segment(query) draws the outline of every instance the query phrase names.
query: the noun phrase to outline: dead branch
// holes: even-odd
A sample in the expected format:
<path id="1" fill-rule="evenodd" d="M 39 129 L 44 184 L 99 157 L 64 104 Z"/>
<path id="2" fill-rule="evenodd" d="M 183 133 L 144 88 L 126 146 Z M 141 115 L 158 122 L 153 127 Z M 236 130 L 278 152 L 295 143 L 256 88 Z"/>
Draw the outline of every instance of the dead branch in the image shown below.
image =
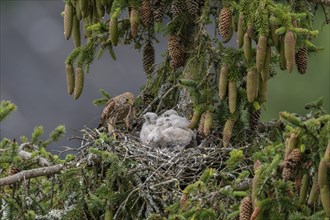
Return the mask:
<path id="1" fill-rule="evenodd" d="M 6 177 L 0 179 L 0 186 L 6 185 L 10 185 L 18 182 L 22 180 L 27 179 L 43 176 L 49 175 L 53 175 L 59 173 L 65 166 L 62 164 L 57 164 L 59 165 L 55 165 L 47 167 L 38 168 L 29 170 L 25 170 L 18 173 L 14 175 Z"/>

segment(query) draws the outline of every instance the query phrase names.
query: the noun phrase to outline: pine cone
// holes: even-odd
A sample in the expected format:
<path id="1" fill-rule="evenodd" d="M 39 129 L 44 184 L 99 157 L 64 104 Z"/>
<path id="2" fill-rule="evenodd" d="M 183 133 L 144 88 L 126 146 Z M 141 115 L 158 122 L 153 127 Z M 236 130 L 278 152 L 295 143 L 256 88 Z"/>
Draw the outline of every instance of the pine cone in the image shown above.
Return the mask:
<path id="1" fill-rule="evenodd" d="M 260 93 L 260 102 L 262 102 L 262 103 L 267 101 L 267 96 L 268 84 L 268 80 L 263 80 L 259 82 L 261 83 L 260 86 L 260 90 L 259 95 Z"/>
<path id="2" fill-rule="evenodd" d="M 243 46 L 244 36 L 244 16 L 243 12 L 240 12 L 239 15 L 237 29 L 237 42 L 238 48 L 241 48 Z"/>
<path id="3" fill-rule="evenodd" d="M 291 31 L 287 31 L 284 38 L 284 52 L 286 63 L 286 67 L 290 73 L 292 72 L 295 61 L 295 46 L 296 42 L 294 33 Z"/>
<path id="4" fill-rule="evenodd" d="M 83 90 L 84 82 L 84 75 L 83 68 L 81 66 L 77 66 L 76 69 L 75 87 L 74 88 L 74 99 L 78 99 L 80 96 Z"/>
<path id="5" fill-rule="evenodd" d="M 247 63 L 250 63 L 252 56 L 252 44 L 251 39 L 248 33 L 246 33 L 244 34 L 243 43 L 243 50 L 245 58 Z"/>
<path id="6" fill-rule="evenodd" d="M 288 157 L 285 161 L 284 168 L 283 167 L 282 177 L 285 179 L 283 180 L 288 180 L 292 179 L 295 171 L 299 166 L 300 163 L 302 159 L 302 154 L 298 148 L 296 148 L 292 150 Z"/>
<path id="7" fill-rule="evenodd" d="M 286 70 L 287 68 L 286 60 L 285 56 L 285 52 L 284 37 L 280 37 L 279 39 L 280 49 L 280 69 L 282 70 Z"/>
<path id="8" fill-rule="evenodd" d="M 304 44 L 304 46 L 300 48 L 299 49 L 295 56 L 296 65 L 299 73 L 301 74 L 305 74 L 307 69 L 308 61 L 308 53 L 307 48 Z"/>
<path id="9" fill-rule="evenodd" d="M 265 35 L 260 35 L 258 41 L 257 49 L 256 54 L 256 63 L 257 71 L 260 73 L 264 65 L 265 60 L 266 56 L 267 48 L 267 36 Z"/>
<path id="10" fill-rule="evenodd" d="M 237 99 L 237 91 L 236 82 L 234 81 L 229 81 L 228 86 L 228 104 L 230 113 L 234 113 L 236 111 Z"/>
<path id="11" fill-rule="evenodd" d="M 239 220 L 250 220 L 250 218 L 252 214 L 253 210 L 252 205 L 252 201 L 250 196 L 248 196 L 246 197 L 241 200 L 240 207 L 240 213 Z"/>
<path id="12" fill-rule="evenodd" d="M 228 74 L 228 66 L 227 64 L 223 64 L 220 71 L 219 82 L 219 96 L 222 101 L 225 98 L 227 90 L 228 82 L 227 76 Z"/>
<path id="13" fill-rule="evenodd" d="M 232 20 L 232 13 L 230 9 L 231 8 L 225 7 L 223 8 L 222 8 L 219 15 L 218 26 L 218 30 L 221 37 L 223 37 L 223 41 L 224 43 L 228 42 L 231 38 L 233 33 Z"/>
<path id="14" fill-rule="evenodd" d="M 150 0 L 143 0 L 141 4 L 141 10 L 142 22 L 145 27 L 150 27 L 152 25 L 153 21 L 153 15 L 152 11 L 151 2 Z"/>
<path id="15" fill-rule="evenodd" d="M 143 52 L 143 62 L 144 70 L 147 76 L 150 76 L 153 72 L 153 68 L 155 61 L 155 51 L 153 46 L 150 41 L 145 45 Z"/>
<path id="16" fill-rule="evenodd" d="M 205 137 L 204 131 L 204 127 L 206 115 L 206 112 L 204 112 L 201 117 L 199 123 L 198 129 L 198 133 L 202 136 Z"/>
<path id="17" fill-rule="evenodd" d="M 247 74 L 247 82 L 246 87 L 248 102 L 252 103 L 258 95 L 258 88 L 259 84 L 258 75 L 257 71 L 255 67 L 251 67 L 253 68 L 250 68 Z"/>
<path id="18" fill-rule="evenodd" d="M 78 20 L 80 21 L 82 18 L 82 16 L 80 8 L 80 1 L 76 1 L 75 10 L 76 15 Z"/>
<path id="19" fill-rule="evenodd" d="M 282 172 L 282 176 L 284 180 L 287 180 L 285 181 L 292 179 L 294 174 L 294 169 L 290 167 L 284 167 Z"/>
<path id="20" fill-rule="evenodd" d="M 199 13 L 199 1 L 197 0 L 188 0 L 184 1 L 186 2 L 187 9 L 190 15 L 195 16 L 193 17 L 197 17 Z"/>
<path id="21" fill-rule="evenodd" d="M 171 64 L 172 68 L 176 69 L 183 65 L 184 63 L 184 48 L 182 44 L 181 43 L 181 37 L 175 34 L 171 34 L 168 39 L 168 47 L 169 55 L 171 58 Z"/>
<path id="22" fill-rule="evenodd" d="M 298 167 L 298 166 L 302 159 L 302 154 L 300 150 L 301 149 L 296 148 L 294 149 L 293 149 L 289 155 L 287 160 L 293 162 L 294 167 Z"/>
<path id="23" fill-rule="evenodd" d="M 79 47 L 81 44 L 80 26 L 80 22 L 77 17 L 77 16 L 74 15 L 73 18 L 73 27 L 72 32 L 74 44 L 75 48 Z"/>
<path id="24" fill-rule="evenodd" d="M 225 147 L 229 145 L 230 142 L 229 142 L 231 138 L 234 125 L 234 122 L 236 122 L 232 119 L 228 119 L 225 124 L 223 130 L 223 144 Z"/>
<path id="25" fill-rule="evenodd" d="M 72 30 L 73 22 L 73 7 L 70 3 L 66 3 L 64 9 L 64 31 L 65 39 L 68 40 L 70 38 Z"/>
<path id="26" fill-rule="evenodd" d="M 16 174 L 20 172 L 21 172 L 21 168 L 20 170 L 19 168 L 14 166 L 10 166 L 9 170 L 8 171 L 8 175 L 11 176 Z"/>
<path id="27" fill-rule="evenodd" d="M 144 108 L 142 109 L 145 109 L 154 99 L 154 95 L 152 93 L 146 92 L 145 92 L 142 97 L 143 106 Z"/>
<path id="28" fill-rule="evenodd" d="M 139 19 L 140 19 L 139 17 L 139 13 L 137 9 L 133 8 L 130 13 L 130 24 L 132 37 L 134 38 L 136 37 L 138 33 Z"/>
<path id="29" fill-rule="evenodd" d="M 211 132 L 212 127 L 213 123 L 213 116 L 211 111 L 207 111 L 205 114 L 204 126 L 202 127 L 204 127 L 203 134 L 206 136 L 208 136 Z"/>
<path id="30" fill-rule="evenodd" d="M 164 14 L 164 4 L 163 0 L 156 0 L 154 1 L 153 2 L 153 17 L 155 22 L 162 22 L 162 21 Z"/>
<path id="31" fill-rule="evenodd" d="M 66 71 L 66 76 L 67 84 L 68 94 L 71 95 L 73 93 L 75 85 L 75 79 L 73 65 L 67 63 L 65 67 Z"/>
<path id="32" fill-rule="evenodd" d="M 264 63 L 263 67 L 261 71 L 261 76 L 263 81 L 268 80 L 270 68 L 271 56 L 271 48 L 272 47 L 268 46 L 266 52 L 265 60 Z"/>
<path id="33" fill-rule="evenodd" d="M 173 17 L 174 18 L 178 16 L 183 12 L 184 12 L 185 8 L 185 4 L 184 1 L 180 0 L 174 0 L 172 3 L 171 7 L 171 11 L 170 11 Z"/>
<path id="34" fill-rule="evenodd" d="M 118 43 L 119 34 L 118 27 L 118 22 L 117 18 L 111 18 L 109 22 L 109 26 L 110 38 L 112 45 L 116 46 Z"/>

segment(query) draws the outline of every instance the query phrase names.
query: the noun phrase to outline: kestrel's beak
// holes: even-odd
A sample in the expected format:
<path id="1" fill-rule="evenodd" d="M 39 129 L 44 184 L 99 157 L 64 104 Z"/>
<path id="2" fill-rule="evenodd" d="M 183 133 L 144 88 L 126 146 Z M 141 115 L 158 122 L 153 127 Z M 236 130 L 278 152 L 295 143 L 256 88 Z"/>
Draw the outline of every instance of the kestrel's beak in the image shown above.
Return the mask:
<path id="1" fill-rule="evenodd" d="M 128 103 L 132 106 L 134 105 L 134 101 L 132 99 L 128 99 Z"/>

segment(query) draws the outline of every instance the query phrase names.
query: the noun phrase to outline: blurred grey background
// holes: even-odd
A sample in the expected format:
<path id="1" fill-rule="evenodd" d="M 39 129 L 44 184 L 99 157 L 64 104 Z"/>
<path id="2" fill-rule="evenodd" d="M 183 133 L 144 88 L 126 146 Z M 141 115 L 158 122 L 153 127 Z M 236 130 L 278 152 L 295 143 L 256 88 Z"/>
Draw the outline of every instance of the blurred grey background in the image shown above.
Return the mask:
<path id="1" fill-rule="evenodd" d="M 60 15 L 64 7 L 64 2 L 59 0 L 37 1 L 28 0 L 24 1 L 8 1 L 0 0 L 1 14 L 1 55 L 0 59 L 1 73 L 0 100 L 10 100 L 18 106 L 18 110 L 0 124 L 0 132 L 1 138 L 6 137 L 13 139 L 25 135 L 29 137 L 35 126 L 44 125 L 46 137 L 57 125 L 64 124 L 67 130 L 66 136 L 58 143 L 53 146 L 69 145 L 73 147 L 80 144 L 76 141 L 66 141 L 70 136 L 79 134 L 75 129 L 81 129 L 85 124 L 93 128 L 97 125 L 102 108 L 93 106 L 91 102 L 96 98 L 100 97 L 98 90 L 102 87 L 113 96 L 126 91 L 131 91 L 137 95 L 146 80 L 142 65 L 142 54 L 128 46 L 119 46 L 115 48 L 118 61 L 113 61 L 106 51 L 100 60 L 95 60 L 91 66 L 90 72 L 85 78 L 85 87 L 81 96 L 77 101 L 67 94 L 64 64 L 65 59 L 73 49 L 73 43 L 71 39 L 66 41 L 63 35 L 63 19 Z M 325 25 L 319 36 L 312 41 L 318 46 L 326 49 L 310 57 L 307 75 L 299 75 L 296 70 L 291 74 L 278 70 L 279 74 L 269 82 L 268 101 L 262 115 L 262 121 L 278 118 L 278 112 L 285 110 L 291 112 L 304 113 L 304 104 L 322 96 L 326 96 L 326 107 L 329 113 L 330 91 L 330 36 L 329 25 Z M 160 38 L 160 44 L 156 47 L 157 63 L 160 62 L 161 53 L 165 51 L 167 43 L 164 38 Z M 320 12 L 316 18 L 322 22 L 325 16 Z M 321 22 L 315 22 L 317 29 L 321 28 Z M 236 42 L 233 38 L 231 43 Z"/>

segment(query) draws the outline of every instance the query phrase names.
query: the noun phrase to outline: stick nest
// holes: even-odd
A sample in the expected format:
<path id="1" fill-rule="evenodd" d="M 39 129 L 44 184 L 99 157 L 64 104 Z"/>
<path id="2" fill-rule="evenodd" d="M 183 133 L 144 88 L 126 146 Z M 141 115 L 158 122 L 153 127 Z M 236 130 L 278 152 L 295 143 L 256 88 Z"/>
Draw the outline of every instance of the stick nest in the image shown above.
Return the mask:
<path id="1" fill-rule="evenodd" d="M 118 131 L 115 132 L 116 138 L 109 141 L 100 142 L 99 138 L 101 133 L 97 130 L 92 130 L 87 128 L 83 130 L 83 140 L 80 147 L 81 151 L 77 159 L 81 161 L 85 161 L 88 165 L 97 165 L 99 158 L 87 149 L 92 148 L 111 153 L 117 156 L 121 164 L 130 164 L 128 173 L 131 178 L 129 180 L 135 188 L 127 194 L 126 198 L 120 205 L 117 212 L 113 217 L 118 217 L 123 209 L 127 208 L 129 202 L 134 198 L 137 200 L 132 205 L 137 205 L 139 199 L 143 200 L 140 210 L 140 215 L 146 217 L 152 213 L 161 213 L 169 205 L 182 196 L 182 191 L 184 187 L 198 180 L 201 175 L 206 168 L 212 168 L 219 170 L 224 167 L 223 163 L 228 157 L 228 152 L 233 149 L 219 147 L 220 139 L 214 136 L 210 136 L 202 141 L 197 147 L 191 148 L 183 148 L 179 147 L 167 148 L 153 148 L 142 144 L 136 136 Z"/>

